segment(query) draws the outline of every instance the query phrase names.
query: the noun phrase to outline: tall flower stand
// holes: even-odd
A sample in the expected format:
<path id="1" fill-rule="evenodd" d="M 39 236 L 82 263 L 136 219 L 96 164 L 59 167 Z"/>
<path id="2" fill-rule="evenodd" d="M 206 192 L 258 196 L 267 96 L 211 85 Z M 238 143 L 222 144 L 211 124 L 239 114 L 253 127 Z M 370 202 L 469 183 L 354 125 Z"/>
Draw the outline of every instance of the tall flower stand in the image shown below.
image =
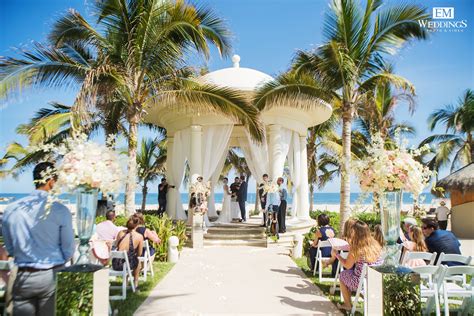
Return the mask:
<path id="1" fill-rule="evenodd" d="M 192 248 L 203 248 L 204 246 L 204 236 L 203 238 L 204 233 L 203 229 L 204 213 L 192 210 L 190 215 L 191 221 L 191 236 Z"/>
<path id="2" fill-rule="evenodd" d="M 400 214 L 402 202 L 402 191 L 388 191 L 379 195 L 379 204 L 382 228 L 386 242 L 384 263 L 381 266 L 369 267 L 367 271 L 367 315 L 421 315 L 420 276 L 406 267 L 399 266 L 399 248 L 397 242 L 400 230 Z"/>
<path id="3" fill-rule="evenodd" d="M 57 284 L 56 291 L 56 315 L 71 315 L 72 310 L 78 315 L 98 315 L 109 316 L 109 268 L 90 269 L 86 272 L 82 266 L 74 265 L 58 271 L 56 280 Z"/>
<path id="4" fill-rule="evenodd" d="M 420 277 L 419 274 L 413 272 L 409 269 L 400 267 L 395 270 L 382 266 L 376 267 L 369 267 L 367 273 L 367 298 L 366 315 L 370 316 L 391 315 L 421 315 Z"/>

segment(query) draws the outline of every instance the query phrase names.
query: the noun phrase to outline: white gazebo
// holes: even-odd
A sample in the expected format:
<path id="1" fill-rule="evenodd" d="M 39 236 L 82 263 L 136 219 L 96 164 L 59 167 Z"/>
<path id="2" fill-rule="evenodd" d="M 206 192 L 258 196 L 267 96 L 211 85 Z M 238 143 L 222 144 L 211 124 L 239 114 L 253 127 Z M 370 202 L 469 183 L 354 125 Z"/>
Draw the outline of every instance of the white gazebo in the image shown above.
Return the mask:
<path id="1" fill-rule="evenodd" d="M 282 175 L 286 161 L 287 162 L 293 184 L 293 194 L 292 213 L 294 218 L 305 221 L 309 219 L 309 200 L 306 137 L 308 128 L 323 123 L 333 114 L 331 106 L 321 101 L 313 103 L 309 106 L 297 108 L 281 103 L 265 108 L 261 113 L 261 119 L 265 126 L 266 140 L 261 144 L 256 144 L 243 126 L 224 116 L 213 113 L 189 113 L 181 111 L 170 111 L 169 107 L 157 104 L 147 110 L 145 121 L 164 127 L 167 131 L 168 141 L 167 176 L 168 182 L 179 187 L 183 181 L 186 160 L 189 165 L 191 174 L 201 174 L 205 181 L 211 181 L 212 187 L 216 184 L 222 171 L 229 147 L 240 147 L 253 176 L 260 182 L 264 173 L 268 173 L 273 180 Z M 264 73 L 253 69 L 240 67 L 240 56 L 233 55 L 233 67 L 219 70 L 204 75 L 199 79 L 204 82 L 239 90 L 251 96 L 259 86 L 275 79 Z M 187 219 L 177 190 L 168 190 L 167 214 L 175 219 Z M 210 216 L 217 216 L 212 194 L 208 204 Z"/>

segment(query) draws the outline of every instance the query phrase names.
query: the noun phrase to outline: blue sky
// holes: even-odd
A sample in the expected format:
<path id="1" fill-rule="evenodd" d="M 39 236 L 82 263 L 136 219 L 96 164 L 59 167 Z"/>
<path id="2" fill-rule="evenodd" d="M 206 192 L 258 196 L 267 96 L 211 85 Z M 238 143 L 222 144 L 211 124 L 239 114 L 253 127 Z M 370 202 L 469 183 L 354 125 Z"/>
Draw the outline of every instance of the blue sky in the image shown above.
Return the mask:
<path id="1" fill-rule="evenodd" d="M 233 34 L 233 51 L 241 56 L 240 66 L 254 68 L 275 76 L 287 69 L 297 49 L 309 49 L 319 45 L 323 42 L 322 31 L 324 13 L 328 8 L 328 0 L 206 0 L 193 2 L 211 6 L 220 16 L 226 20 Z M 431 13 L 431 7 L 455 7 L 455 20 L 467 19 L 468 27 L 461 33 L 434 33 L 428 41 L 414 43 L 403 49 L 393 60 L 396 72 L 412 81 L 417 89 L 417 110 L 413 116 L 409 115 L 406 107 L 402 106 L 396 110 L 397 120 L 409 122 L 417 128 L 417 136 L 410 140 L 414 145 L 430 134 L 427 128 L 426 120 L 430 112 L 446 104 L 455 102 L 465 89 L 474 87 L 474 64 L 472 56 L 474 49 L 474 1 L 466 0 L 432 0 L 425 3 Z M 23 48 L 31 47 L 31 41 L 43 41 L 53 21 L 69 8 L 73 8 L 90 18 L 91 0 L 46 0 L 42 1 L 24 0 L 0 0 L 0 55 L 15 56 L 14 47 Z M 0 152 L 3 153 L 7 144 L 15 140 L 25 144 L 25 140 L 14 133 L 17 125 L 28 121 L 36 109 L 43 107 L 51 100 L 71 104 L 75 94 L 74 89 L 37 90 L 25 91 L 22 95 L 7 103 L 0 101 Z M 32 189 L 30 172 L 26 172 L 17 179 L 8 178 L 0 181 L 0 192 L 27 192 Z M 193 62 L 208 66 L 210 71 L 231 66 L 231 60 L 223 60 L 214 52 L 208 62 L 193 58 Z M 324 192 L 337 192 L 340 188 L 337 180 L 325 187 Z M 389 0 L 387 4 L 399 2 L 395 0 Z M 157 191 L 153 185 L 152 192 Z"/>

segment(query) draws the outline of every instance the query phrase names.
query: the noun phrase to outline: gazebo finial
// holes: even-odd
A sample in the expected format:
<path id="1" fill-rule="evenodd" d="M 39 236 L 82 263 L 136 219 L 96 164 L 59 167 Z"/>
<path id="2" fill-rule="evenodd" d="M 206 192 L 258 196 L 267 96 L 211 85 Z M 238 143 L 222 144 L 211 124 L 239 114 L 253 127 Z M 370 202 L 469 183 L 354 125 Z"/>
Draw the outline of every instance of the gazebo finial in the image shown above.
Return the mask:
<path id="1" fill-rule="evenodd" d="M 232 57 L 233 66 L 234 68 L 238 68 L 240 67 L 239 63 L 241 58 L 240 57 L 239 55 L 235 54 Z"/>

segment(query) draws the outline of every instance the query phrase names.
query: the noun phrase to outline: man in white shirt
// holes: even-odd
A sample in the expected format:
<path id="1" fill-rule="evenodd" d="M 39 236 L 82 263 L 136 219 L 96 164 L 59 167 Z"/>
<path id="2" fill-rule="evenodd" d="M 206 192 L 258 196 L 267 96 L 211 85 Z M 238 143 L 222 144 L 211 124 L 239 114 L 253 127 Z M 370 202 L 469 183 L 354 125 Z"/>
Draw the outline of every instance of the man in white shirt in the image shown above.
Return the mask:
<path id="1" fill-rule="evenodd" d="M 445 206 L 445 201 L 441 201 L 440 204 L 441 205 L 437 208 L 436 208 L 435 212 L 437 220 L 438 220 L 439 228 L 443 230 L 446 230 L 447 226 L 448 218 L 449 213 L 450 215 L 450 210 L 449 208 Z"/>
<path id="2" fill-rule="evenodd" d="M 122 228 L 121 228 L 117 226 L 113 223 L 115 219 L 115 211 L 111 210 L 110 210 L 106 212 L 106 221 L 99 223 L 96 227 L 96 231 L 97 235 L 100 240 L 115 240 L 116 237 L 118 233 Z"/>

